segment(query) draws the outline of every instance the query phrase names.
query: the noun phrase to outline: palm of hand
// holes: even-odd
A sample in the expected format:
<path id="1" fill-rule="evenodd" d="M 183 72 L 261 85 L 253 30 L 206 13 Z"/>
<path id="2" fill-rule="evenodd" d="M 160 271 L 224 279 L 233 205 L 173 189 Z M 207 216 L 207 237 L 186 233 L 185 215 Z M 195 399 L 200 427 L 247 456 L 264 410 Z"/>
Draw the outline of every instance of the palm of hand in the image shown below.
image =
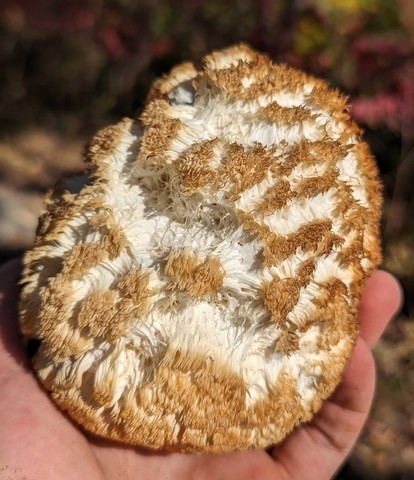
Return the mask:
<path id="1" fill-rule="evenodd" d="M 2 394 L 0 398 L 0 478 L 62 479 L 171 479 L 233 479 L 266 480 L 306 478 L 326 479 L 331 477 L 346 457 L 358 437 L 371 405 L 375 381 L 375 368 L 369 348 L 373 346 L 400 303 L 400 291 L 397 282 L 385 272 L 376 272 L 369 282 L 362 300 L 360 313 L 361 335 L 340 386 L 312 423 L 297 429 L 285 442 L 268 453 L 262 450 L 216 455 L 169 454 L 128 447 L 86 435 L 55 407 L 33 376 L 28 365 L 28 361 L 17 332 L 16 311 L 16 284 L 19 273 L 18 262 L 11 262 L 1 269 L 0 282 L 0 381 Z"/>

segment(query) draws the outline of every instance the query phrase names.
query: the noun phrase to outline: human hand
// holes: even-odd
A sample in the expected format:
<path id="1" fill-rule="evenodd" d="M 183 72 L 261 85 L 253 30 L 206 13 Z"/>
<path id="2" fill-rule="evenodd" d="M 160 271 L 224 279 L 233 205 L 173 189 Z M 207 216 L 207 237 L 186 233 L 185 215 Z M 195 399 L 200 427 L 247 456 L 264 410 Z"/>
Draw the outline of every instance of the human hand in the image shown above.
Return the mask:
<path id="1" fill-rule="evenodd" d="M 204 455 L 157 452 L 126 446 L 87 435 L 58 410 L 34 377 L 18 332 L 16 307 L 17 299 L 17 282 L 20 271 L 18 261 L 13 261 L 0 268 L 0 479 L 85 480 L 105 479 L 142 480 L 213 480 L 218 479 L 259 480 L 329 479 L 341 465 L 354 445 L 367 417 L 372 402 L 375 385 L 375 365 L 370 351 L 401 303 L 400 287 L 394 277 L 382 271 L 376 272 L 368 282 L 360 306 L 360 336 L 341 383 L 332 397 L 327 401 L 312 422 L 297 429 L 281 444 L 267 452 L 260 450 L 224 454 Z"/>

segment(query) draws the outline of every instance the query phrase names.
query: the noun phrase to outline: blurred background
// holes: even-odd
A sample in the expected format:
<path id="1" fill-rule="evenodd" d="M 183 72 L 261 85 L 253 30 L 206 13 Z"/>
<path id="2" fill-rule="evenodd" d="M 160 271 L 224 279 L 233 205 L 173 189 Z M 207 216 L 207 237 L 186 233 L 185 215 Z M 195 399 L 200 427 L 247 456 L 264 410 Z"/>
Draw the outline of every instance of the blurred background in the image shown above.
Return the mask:
<path id="1" fill-rule="evenodd" d="M 414 473 L 414 87 L 414 0 L 139 0 L 48 0 L 0 0 L 0 261 L 22 254 L 32 243 L 43 196 L 60 176 L 82 168 L 82 149 L 87 140 L 96 130 L 125 116 L 137 115 L 153 79 L 166 72 L 178 62 L 198 59 L 212 50 L 243 41 L 265 52 L 278 62 L 284 62 L 323 78 L 349 95 L 354 117 L 365 130 L 366 138 L 376 156 L 383 180 L 385 199 L 383 223 L 384 268 L 390 270 L 400 279 L 405 291 L 404 308 L 375 350 L 378 366 L 378 388 L 374 409 L 363 435 L 348 462 L 338 475 L 337 479 L 414 479 Z"/>

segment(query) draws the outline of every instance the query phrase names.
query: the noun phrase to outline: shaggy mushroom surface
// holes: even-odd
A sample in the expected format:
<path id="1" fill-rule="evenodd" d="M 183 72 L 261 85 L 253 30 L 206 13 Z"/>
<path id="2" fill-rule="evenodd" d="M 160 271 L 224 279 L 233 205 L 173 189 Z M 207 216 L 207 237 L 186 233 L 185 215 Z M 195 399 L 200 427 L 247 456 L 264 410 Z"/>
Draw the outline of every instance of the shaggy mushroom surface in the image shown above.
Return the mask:
<path id="1" fill-rule="evenodd" d="M 126 119 L 101 131 L 91 141 L 86 152 L 87 170 L 85 178 L 59 185 L 49 196 L 39 224 L 34 248 L 26 254 L 20 308 L 20 325 L 25 341 L 36 340 L 40 346 L 32 362 L 39 379 L 58 405 L 89 432 L 130 444 L 181 451 L 220 452 L 268 446 L 279 442 L 301 422 L 309 421 L 338 384 L 358 333 L 357 308 L 366 278 L 381 261 L 378 236 L 381 196 L 376 166 L 359 130 L 347 112 L 346 98 L 321 81 L 284 65 L 277 65 L 243 44 L 205 56 L 200 71 L 190 64 L 180 65 L 153 85 L 139 120 Z"/>

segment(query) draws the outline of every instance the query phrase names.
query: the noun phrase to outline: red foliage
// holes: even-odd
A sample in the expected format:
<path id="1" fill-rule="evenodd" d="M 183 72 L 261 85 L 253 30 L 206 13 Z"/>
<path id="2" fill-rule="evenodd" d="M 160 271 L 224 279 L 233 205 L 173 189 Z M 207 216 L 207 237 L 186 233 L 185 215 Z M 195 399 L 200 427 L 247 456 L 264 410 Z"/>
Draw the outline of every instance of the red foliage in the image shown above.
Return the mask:
<path id="1" fill-rule="evenodd" d="M 336 22 L 309 2 L 305 8 L 298 2 L 282 0 L 276 4 L 268 0 L 248 1 L 243 8 L 235 4 L 234 10 L 227 8 L 219 1 L 185 0 L 160 0 L 153 5 L 150 1 L 132 2 L 77 0 L 0 0 L 0 23 L 15 31 L 35 49 L 40 39 L 76 36 L 105 55 L 105 69 L 121 68 L 124 81 L 120 95 L 132 90 L 139 81 L 150 78 L 146 70 L 153 61 L 162 60 L 167 66 L 190 55 L 201 56 L 208 50 L 240 40 L 251 42 L 257 48 L 262 48 L 277 59 L 287 61 L 295 66 L 329 78 L 350 93 L 353 100 L 353 113 L 356 119 L 374 128 L 383 124 L 406 137 L 414 137 L 414 89 L 413 78 L 414 38 L 409 39 L 401 33 L 378 34 L 367 29 L 367 17 L 363 12 L 357 13 L 339 33 Z M 314 28 L 315 37 L 326 41 L 312 48 L 305 54 L 295 50 L 295 39 L 300 31 L 303 19 Z M 248 13 L 254 19 L 244 32 L 241 27 Z M 238 21 L 237 8 L 243 12 Z M 143 92 L 148 85 L 141 85 Z"/>
<path id="2" fill-rule="evenodd" d="M 399 133 L 405 138 L 414 138 L 414 42 L 395 36 L 391 36 L 367 36 L 359 38 L 353 45 L 353 53 L 357 62 L 357 69 L 360 76 L 359 80 L 362 85 L 358 96 L 353 101 L 352 111 L 356 119 L 372 127 L 385 125 L 392 130 Z"/>

